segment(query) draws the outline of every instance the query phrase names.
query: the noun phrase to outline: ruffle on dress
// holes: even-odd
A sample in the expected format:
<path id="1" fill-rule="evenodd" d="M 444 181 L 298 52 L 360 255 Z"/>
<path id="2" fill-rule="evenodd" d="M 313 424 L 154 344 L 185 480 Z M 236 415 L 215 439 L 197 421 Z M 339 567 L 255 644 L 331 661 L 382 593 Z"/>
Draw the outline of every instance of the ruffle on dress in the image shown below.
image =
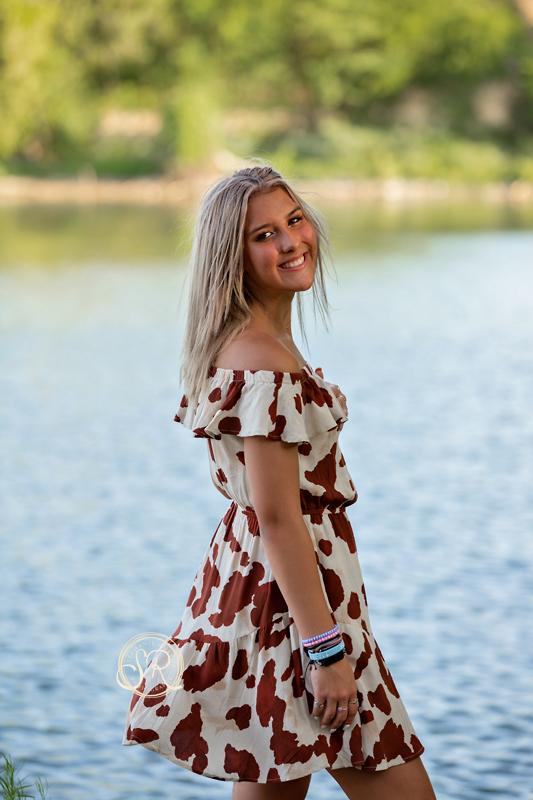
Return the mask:
<path id="1" fill-rule="evenodd" d="M 229 370 L 212 367 L 200 395 L 196 408 L 189 406 L 187 398 L 183 397 L 175 420 L 192 430 L 196 438 L 220 439 L 224 433 L 241 437 L 261 435 L 273 440 L 280 440 L 291 443 L 308 442 L 319 434 L 338 428 L 348 419 L 328 384 L 306 365 L 299 373 L 274 372 L 263 370 Z"/>

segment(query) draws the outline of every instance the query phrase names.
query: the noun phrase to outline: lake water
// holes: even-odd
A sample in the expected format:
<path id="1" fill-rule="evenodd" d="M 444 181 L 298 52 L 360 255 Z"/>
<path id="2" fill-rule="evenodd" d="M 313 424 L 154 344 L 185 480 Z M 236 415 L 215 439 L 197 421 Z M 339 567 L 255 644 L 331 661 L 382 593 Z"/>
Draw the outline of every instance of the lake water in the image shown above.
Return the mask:
<path id="1" fill-rule="evenodd" d="M 205 445 L 172 421 L 180 396 L 177 374 L 181 324 L 179 301 L 184 275 L 181 243 L 189 213 L 155 208 L 28 207 L 0 208 L 1 386 L 2 499 L 0 749 L 26 764 L 25 773 L 48 779 L 53 800 L 86 800 L 230 798 L 231 785 L 195 776 L 143 748 L 121 746 L 128 695 L 115 681 L 119 651 L 132 636 L 149 630 L 169 634 L 177 627 L 196 568 L 227 504 L 209 482 Z M 340 441 L 361 499 L 350 509 L 368 594 L 373 627 L 425 750 L 424 760 L 440 800 L 533 798 L 533 400 L 533 210 L 496 207 L 329 208 L 324 209 L 333 227 L 338 282 L 329 281 L 333 313 L 330 334 L 308 319 L 309 361 L 346 392 L 351 416 Z M 309 800 L 326 800 L 344 796 L 324 771 L 312 777 Z"/>

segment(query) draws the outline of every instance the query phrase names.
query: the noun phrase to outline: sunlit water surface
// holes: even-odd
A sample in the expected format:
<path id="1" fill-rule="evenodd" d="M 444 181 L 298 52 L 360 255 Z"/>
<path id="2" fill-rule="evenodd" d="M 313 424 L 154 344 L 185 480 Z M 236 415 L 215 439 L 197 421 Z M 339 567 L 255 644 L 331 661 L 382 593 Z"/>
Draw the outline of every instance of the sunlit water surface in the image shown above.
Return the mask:
<path id="1" fill-rule="evenodd" d="M 227 504 L 209 482 L 205 445 L 172 421 L 180 395 L 177 375 L 182 313 L 177 309 L 184 275 L 176 248 L 184 234 L 188 214 L 164 209 L 49 209 L 0 209 L 1 389 L 2 496 L 0 749 L 26 764 L 26 773 L 48 779 L 53 800 L 82 800 L 230 798 L 231 785 L 195 776 L 143 748 L 121 746 L 128 695 L 115 681 L 119 651 L 130 637 L 145 631 L 172 632 L 178 624 L 196 568 Z M 350 418 L 340 441 L 361 499 L 350 511 L 366 581 L 374 630 L 426 751 L 424 759 L 440 800 L 533 798 L 533 569 L 533 415 L 533 236 L 523 215 L 501 209 L 384 211 L 326 208 L 333 229 L 339 283 L 329 282 L 334 313 L 330 335 L 309 320 L 309 350 L 303 353 L 348 395 Z M 309 800 L 343 796 L 324 771 L 312 778 Z"/>

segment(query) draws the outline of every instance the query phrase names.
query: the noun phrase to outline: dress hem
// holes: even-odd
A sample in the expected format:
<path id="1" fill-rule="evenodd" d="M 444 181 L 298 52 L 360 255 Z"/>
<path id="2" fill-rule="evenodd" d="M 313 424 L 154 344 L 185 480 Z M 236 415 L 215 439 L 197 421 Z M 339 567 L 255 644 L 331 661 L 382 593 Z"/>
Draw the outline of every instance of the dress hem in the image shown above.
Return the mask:
<path id="1" fill-rule="evenodd" d="M 402 760 L 397 764 L 386 762 L 383 766 L 379 765 L 372 767 L 365 766 L 364 762 L 352 763 L 348 763 L 343 766 L 332 767 L 328 764 L 324 764 L 309 771 L 299 772 L 290 778 L 275 780 L 254 781 L 244 778 L 233 778 L 228 776 L 222 777 L 203 771 L 198 771 L 193 769 L 192 765 L 180 760 L 165 755 L 155 748 L 150 747 L 149 743 L 138 741 L 133 739 L 122 741 L 123 746 L 131 746 L 140 745 L 162 756 L 173 763 L 195 774 L 208 778 L 228 783 L 237 783 L 244 782 L 258 784 L 270 784 L 285 783 L 312 775 L 324 769 L 328 769 L 333 772 L 337 769 L 344 769 L 352 767 L 359 769 L 363 772 L 380 772 L 409 762 L 421 756 L 426 751 L 423 746 L 415 753 L 409 756 L 396 756 Z M 288 766 L 280 764 L 276 767 Z"/>

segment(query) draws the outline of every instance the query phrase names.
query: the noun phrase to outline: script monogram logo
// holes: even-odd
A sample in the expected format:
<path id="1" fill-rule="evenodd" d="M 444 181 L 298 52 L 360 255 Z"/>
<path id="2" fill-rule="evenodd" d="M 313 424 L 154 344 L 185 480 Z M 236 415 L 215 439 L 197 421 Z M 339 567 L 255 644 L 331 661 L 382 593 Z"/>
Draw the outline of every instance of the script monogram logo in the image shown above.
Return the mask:
<path id="1" fill-rule="evenodd" d="M 131 691 L 141 697 L 151 696 L 151 698 L 164 696 L 170 692 L 182 687 L 182 676 L 184 668 L 183 658 L 179 647 L 166 636 L 158 633 L 143 633 L 134 637 L 123 647 L 118 660 L 117 682 L 121 687 Z M 151 687 L 147 692 L 140 691 L 140 687 L 145 677 L 147 682 L 144 688 L 148 688 L 148 682 Z"/>

